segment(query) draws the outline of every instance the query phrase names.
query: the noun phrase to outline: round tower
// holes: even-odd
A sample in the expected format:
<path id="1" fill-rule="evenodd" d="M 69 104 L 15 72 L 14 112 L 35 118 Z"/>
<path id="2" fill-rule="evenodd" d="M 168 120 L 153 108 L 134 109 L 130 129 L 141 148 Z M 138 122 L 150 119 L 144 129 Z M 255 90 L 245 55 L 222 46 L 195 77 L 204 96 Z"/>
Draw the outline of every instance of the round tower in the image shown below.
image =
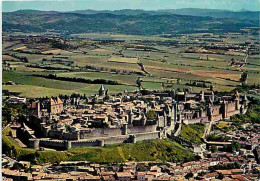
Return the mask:
<path id="1" fill-rule="evenodd" d="M 239 110 L 239 94 L 237 90 L 236 90 L 234 94 L 235 108 L 237 110 Z"/>
<path id="2" fill-rule="evenodd" d="M 106 91 L 103 84 L 102 84 L 99 90 L 99 96 L 104 96 L 106 92 Z"/>

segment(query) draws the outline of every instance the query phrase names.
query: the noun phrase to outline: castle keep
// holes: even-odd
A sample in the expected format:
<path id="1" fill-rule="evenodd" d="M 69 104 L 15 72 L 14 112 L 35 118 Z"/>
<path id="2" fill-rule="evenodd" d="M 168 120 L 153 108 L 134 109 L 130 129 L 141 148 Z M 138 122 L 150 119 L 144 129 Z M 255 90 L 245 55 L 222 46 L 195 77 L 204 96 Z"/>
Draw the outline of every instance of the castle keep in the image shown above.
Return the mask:
<path id="1" fill-rule="evenodd" d="M 102 85 L 98 95 L 94 95 L 84 99 L 75 97 L 59 98 L 60 97 L 43 100 L 39 100 L 32 103 L 31 110 L 28 123 L 24 124 L 23 130 L 28 132 L 27 136 L 29 146 L 37 149 L 40 147 L 46 147 L 62 149 L 68 149 L 72 147 L 95 146 L 103 146 L 108 144 L 123 143 L 140 141 L 144 140 L 165 138 L 169 135 L 179 135 L 182 124 L 208 123 L 219 120 L 228 118 L 236 114 L 243 113 L 247 107 L 247 100 L 246 96 L 240 97 L 237 91 L 232 95 L 222 96 L 215 95 L 213 91 L 207 92 L 194 93 L 185 91 L 151 91 L 143 90 L 139 92 L 125 92 L 114 95 L 107 95 L 107 91 Z M 34 132 L 30 131 L 26 124 L 34 128 Z"/>

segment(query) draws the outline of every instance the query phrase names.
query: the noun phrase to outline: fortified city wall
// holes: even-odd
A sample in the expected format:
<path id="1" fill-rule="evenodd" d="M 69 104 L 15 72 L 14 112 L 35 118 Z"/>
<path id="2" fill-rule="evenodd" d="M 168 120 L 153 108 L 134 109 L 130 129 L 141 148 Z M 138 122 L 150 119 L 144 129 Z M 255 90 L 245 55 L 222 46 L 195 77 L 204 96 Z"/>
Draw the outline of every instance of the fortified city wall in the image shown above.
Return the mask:
<path id="1" fill-rule="evenodd" d="M 225 100 L 217 105 L 210 104 L 205 110 L 184 109 L 167 111 L 167 109 L 163 109 L 158 115 L 163 115 L 157 117 L 156 124 L 152 125 L 146 124 L 145 123 L 141 126 L 135 126 L 132 124 L 122 124 L 122 128 L 89 128 L 71 132 L 67 132 L 63 130 L 55 131 L 46 126 L 46 118 L 35 115 L 30 115 L 30 123 L 34 126 L 35 130 L 41 132 L 45 138 L 40 138 L 38 139 L 28 136 L 29 146 L 37 149 L 40 147 L 48 147 L 64 149 L 68 149 L 73 147 L 96 146 L 102 146 L 110 144 L 127 143 L 135 143 L 136 141 L 140 141 L 154 139 L 159 139 L 163 137 L 168 133 L 173 133 L 171 132 L 179 133 L 181 130 L 182 123 L 187 124 L 193 124 L 210 122 L 228 118 L 236 114 L 244 113 L 245 103 L 239 104 L 239 100 L 235 99 L 235 101 L 226 102 Z M 172 111 L 172 114 L 169 113 Z"/>

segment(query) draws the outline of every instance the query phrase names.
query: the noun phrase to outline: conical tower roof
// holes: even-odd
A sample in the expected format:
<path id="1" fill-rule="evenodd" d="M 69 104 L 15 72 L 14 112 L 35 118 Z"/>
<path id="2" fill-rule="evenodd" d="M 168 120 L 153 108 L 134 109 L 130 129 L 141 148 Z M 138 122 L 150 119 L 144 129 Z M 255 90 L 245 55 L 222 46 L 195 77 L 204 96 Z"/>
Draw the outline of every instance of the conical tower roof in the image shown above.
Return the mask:
<path id="1" fill-rule="evenodd" d="M 55 101 L 51 98 L 49 99 L 50 105 L 55 105 Z"/>
<path id="2" fill-rule="evenodd" d="M 61 99 L 58 97 L 57 98 L 57 104 L 62 104 L 63 103 Z"/>
<path id="3" fill-rule="evenodd" d="M 102 91 L 100 90 L 105 91 L 104 85 L 102 84 L 99 90 Z"/>

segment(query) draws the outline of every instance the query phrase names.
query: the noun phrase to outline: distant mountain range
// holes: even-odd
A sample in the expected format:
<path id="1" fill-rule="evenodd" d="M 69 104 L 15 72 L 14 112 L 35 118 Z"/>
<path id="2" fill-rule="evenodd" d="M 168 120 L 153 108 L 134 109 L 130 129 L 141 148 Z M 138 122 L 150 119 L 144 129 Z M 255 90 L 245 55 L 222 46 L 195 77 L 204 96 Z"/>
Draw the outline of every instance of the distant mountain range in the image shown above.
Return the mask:
<path id="1" fill-rule="evenodd" d="M 47 11 L 25 10 L 21 10 L 13 12 L 3 13 L 3 31 L 12 31 L 19 30 L 25 32 L 41 32 L 49 30 L 53 30 L 61 32 L 76 33 L 108 32 L 113 33 L 136 34 L 143 35 L 166 34 L 186 33 L 203 32 L 238 32 L 243 28 L 253 26 L 259 26 L 259 12 L 244 11 L 236 12 L 225 10 L 203 9 L 189 9 L 164 10 L 150 11 L 125 9 L 121 10 L 107 11 L 83 10 L 68 12 Z"/>
<path id="2" fill-rule="evenodd" d="M 216 18 L 232 18 L 243 19 L 258 20 L 259 18 L 259 11 L 248 11 L 244 9 L 245 10 L 237 11 L 224 10 L 214 9 L 208 9 L 188 8 L 183 8 L 181 9 L 167 9 L 151 11 L 147 11 L 139 9 L 135 10 L 129 9 L 116 10 L 112 11 L 106 10 L 100 11 L 88 9 L 89 10 L 83 10 L 71 11 L 72 13 L 87 14 L 91 14 L 106 13 L 118 15 L 135 15 L 146 14 L 154 15 L 175 14 L 180 15 L 201 16 L 208 16 Z"/>

